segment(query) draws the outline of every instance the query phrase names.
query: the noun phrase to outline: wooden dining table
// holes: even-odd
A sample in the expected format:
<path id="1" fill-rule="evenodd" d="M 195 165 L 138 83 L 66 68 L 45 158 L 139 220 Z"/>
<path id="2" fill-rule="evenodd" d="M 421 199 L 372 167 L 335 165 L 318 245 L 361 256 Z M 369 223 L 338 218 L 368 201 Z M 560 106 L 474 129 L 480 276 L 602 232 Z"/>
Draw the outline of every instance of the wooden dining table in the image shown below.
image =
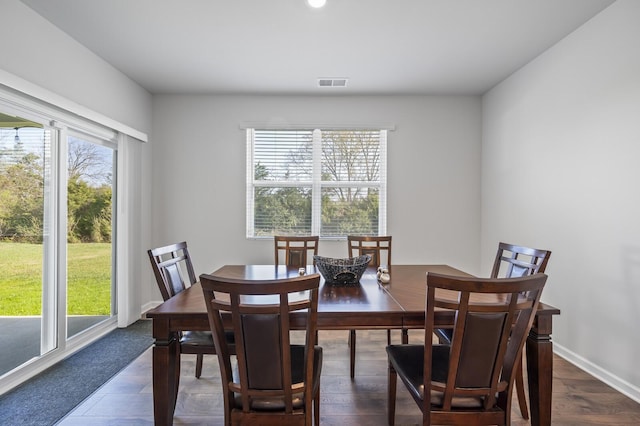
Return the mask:
<path id="1" fill-rule="evenodd" d="M 378 283 L 375 268 L 368 268 L 357 285 L 339 285 L 327 284 L 321 279 L 319 294 L 317 325 L 318 330 L 385 329 L 424 329 L 426 289 L 426 276 L 428 272 L 460 276 L 471 276 L 462 271 L 447 265 L 393 265 L 389 271 L 392 280 L 386 284 Z M 154 419 L 156 425 L 172 425 L 177 398 L 180 370 L 180 354 L 178 349 L 177 332 L 185 330 L 210 330 L 204 298 L 200 284 L 197 283 L 146 313 L 153 321 L 153 385 Z M 551 425 L 551 394 L 553 363 L 553 350 L 551 337 L 553 316 L 560 314 L 560 309 L 541 303 L 526 343 L 527 368 L 532 425 Z M 299 269 L 282 265 L 225 265 L 211 274 L 218 277 L 251 280 L 280 279 L 299 275 Z M 453 316 L 436 312 L 435 325 L 444 327 L 453 325 Z M 292 327 L 304 328 L 304 316 L 291 317 Z M 317 273 L 315 266 L 307 266 L 305 274 Z"/>

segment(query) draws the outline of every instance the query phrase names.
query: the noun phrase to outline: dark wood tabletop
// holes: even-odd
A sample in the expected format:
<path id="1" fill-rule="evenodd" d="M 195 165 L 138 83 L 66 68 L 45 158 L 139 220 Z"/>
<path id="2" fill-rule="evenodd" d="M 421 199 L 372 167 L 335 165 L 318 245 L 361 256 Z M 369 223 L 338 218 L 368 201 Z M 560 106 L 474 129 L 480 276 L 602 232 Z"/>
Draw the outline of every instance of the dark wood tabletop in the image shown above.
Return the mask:
<path id="1" fill-rule="evenodd" d="M 426 276 L 428 272 L 460 276 L 471 275 L 447 265 L 395 265 L 390 268 L 391 281 L 387 284 L 378 283 L 374 267 L 366 270 L 358 285 L 341 285 L 327 284 L 321 279 L 318 308 L 318 330 L 381 329 L 423 328 L 426 292 Z M 185 330 L 209 330 L 206 307 L 200 285 L 197 283 L 147 313 L 153 320 L 153 336 L 155 340 L 153 356 L 153 384 L 155 425 L 171 425 L 178 392 L 180 356 L 176 347 L 175 332 Z M 561 313 L 556 307 L 540 304 L 533 328 L 527 341 L 527 362 L 531 407 L 531 425 L 549 425 L 551 417 L 552 345 L 551 341 L 552 317 Z M 225 265 L 211 275 L 227 278 L 254 280 L 266 280 L 290 277 L 300 274 L 297 268 L 269 265 Z M 452 317 L 435 315 L 437 325 L 452 324 Z M 318 273 L 313 266 L 307 266 L 305 274 Z M 303 327 L 294 316 L 291 325 Z"/>

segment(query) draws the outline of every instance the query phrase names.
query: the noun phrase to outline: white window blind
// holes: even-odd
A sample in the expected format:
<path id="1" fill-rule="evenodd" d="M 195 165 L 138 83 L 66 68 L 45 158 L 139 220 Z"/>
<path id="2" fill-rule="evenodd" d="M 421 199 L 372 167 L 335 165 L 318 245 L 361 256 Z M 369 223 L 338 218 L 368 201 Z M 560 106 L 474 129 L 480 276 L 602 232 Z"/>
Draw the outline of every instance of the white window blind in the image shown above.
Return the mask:
<path id="1" fill-rule="evenodd" d="M 277 130 L 249 128 L 247 132 L 247 237 L 266 237 L 274 235 L 315 235 L 338 238 L 348 235 L 386 235 L 386 130 L 355 129 L 351 130 L 289 129 Z"/>

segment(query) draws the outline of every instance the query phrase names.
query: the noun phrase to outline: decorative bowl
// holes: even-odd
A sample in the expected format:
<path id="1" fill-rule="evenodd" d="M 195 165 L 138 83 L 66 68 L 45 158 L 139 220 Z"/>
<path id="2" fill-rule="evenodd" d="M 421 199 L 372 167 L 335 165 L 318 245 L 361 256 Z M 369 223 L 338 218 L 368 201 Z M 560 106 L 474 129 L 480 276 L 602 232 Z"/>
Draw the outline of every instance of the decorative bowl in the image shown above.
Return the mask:
<path id="1" fill-rule="evenodd" d="M 342 258 L 344 259 L 331 258 L 314 255 L 314 260 L 320 273 L 324 278 L 326 283 L 332 284 L 353 285 L 358 283 L 371 260 L 371 255 L 367 254 L 352 258 Z"/>

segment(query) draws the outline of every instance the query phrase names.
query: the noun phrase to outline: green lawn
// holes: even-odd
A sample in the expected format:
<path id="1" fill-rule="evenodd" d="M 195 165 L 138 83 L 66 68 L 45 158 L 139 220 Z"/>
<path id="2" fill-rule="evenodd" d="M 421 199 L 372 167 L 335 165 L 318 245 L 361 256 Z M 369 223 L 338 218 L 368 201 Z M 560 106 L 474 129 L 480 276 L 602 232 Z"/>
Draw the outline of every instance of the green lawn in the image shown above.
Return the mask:
<path id="1" fill-rule="evenodd" d="M 110 315 L 111 273 L 111 243 L 80 243 L 68 245 L 68 315 Z M 31 244 L 0 242 L 0 312 L 0 316 L 20 316 L 41 315 L 42 279 L 42 244 Z"/>

